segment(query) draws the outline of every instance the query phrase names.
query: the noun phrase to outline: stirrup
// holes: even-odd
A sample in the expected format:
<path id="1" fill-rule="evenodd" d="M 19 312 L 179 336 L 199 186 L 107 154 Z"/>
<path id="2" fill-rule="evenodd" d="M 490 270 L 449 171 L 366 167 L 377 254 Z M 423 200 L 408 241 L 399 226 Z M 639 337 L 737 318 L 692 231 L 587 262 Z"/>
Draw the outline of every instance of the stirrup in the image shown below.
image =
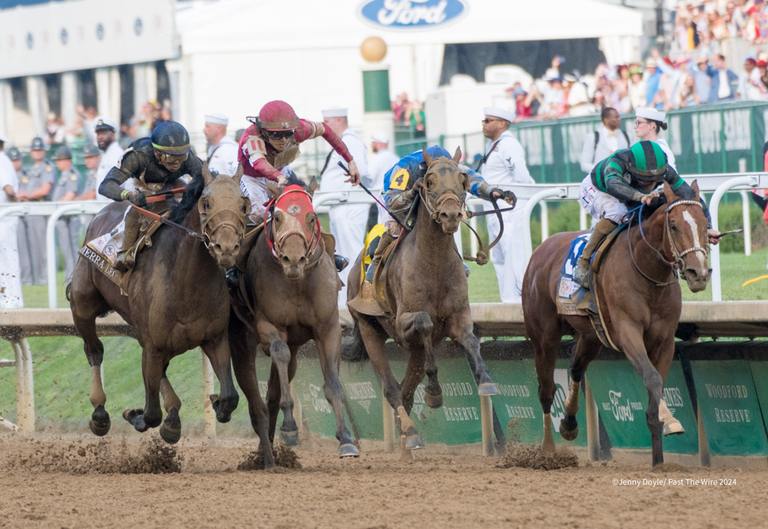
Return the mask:
<path id="1" fill-rule="evenodd" d="M 590 289 L 591 285 L 591 270 L 589 269 L 589 265 L 585 268 L 577 264 L 573 271 L 572 277 L 575 282 L 586 289 Z"/>
<path id="2" fill-rule="evenodd" d="M 381 316 L 385 315 L 385 312 L 375 297 L 375 292 L 373 284 L 367 281 L 363 281 L 361 288 L 356 297 L 348 301 L 348 307 L 363 314 L 371 316 Z"/>
<path id="3" fill-rule="evenodd" d="M 228 268 L 225 272 L 225 277 L 227 285 L 230 289 L 235 290 L 239 287 L 240 270 L 235 266 Z"/>
<path id="4" fill-rule="evenodd" d="M 337 270 L 339 272 L 343 271 L 348 265 L 350 260 L 343 256 L 336 254 L 334 256 L 334 263 Z"/>

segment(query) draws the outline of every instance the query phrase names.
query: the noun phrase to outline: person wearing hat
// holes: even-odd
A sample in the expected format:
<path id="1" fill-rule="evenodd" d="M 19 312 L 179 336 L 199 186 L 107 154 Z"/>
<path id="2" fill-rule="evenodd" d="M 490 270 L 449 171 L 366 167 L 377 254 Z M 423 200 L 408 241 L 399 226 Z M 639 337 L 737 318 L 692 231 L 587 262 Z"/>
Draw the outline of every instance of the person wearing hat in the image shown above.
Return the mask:
<path id="1" fill-rule="evenodd" d="M 77 200 L 96 200 L 98 183 L 97 182 L 97 173 L 101 159 L 101 152 L 95 144 L 86 144 L 83 150 L 83 158 L 86 171 L 82 192 L 78 195 Z"/>
<path id="2" fill-rule="evenodd" d="M 384 185 L 384 175 L 401 159 L 389 148 L 390 140 L 385 134 L 379 132 L 372 135 L 371 140 L 371 148 L 372 154 L 370 160 L 369 167 L 371 179 L 371 187 L 374 189 L 382 190 Z M 378 218 L 377 223 L 382 224 L 386 223 L 391 217 L 381 206 L 377 204 L 378 212 Z"/>
<path id="3" fill-rule="evenodd" d="M 621 127 L 621 120 L 619 112 L 614 107 L 604 107 L 601 113 L 601 126 L 585 136 L 580 161 L 580 166 L 583 172 L 588 173 L 593 168 L 596 163 L 619 149 L 627 149 L 630 145 L 630 141 L 628 135 Z"/>
<path id="4" fill-rule="evenodd" d="M 666 140 L 660 137 L 661 131 L 667 129 L 666 115 L 664 112 L 651 107 L 644 107 L 636 110 L 635 129 L 634 131 L 638 141 L 653 141 L 658 144 L 665 153 L 667 158 L 667 163 L 674 169 L 676 169 L 676 161 L 675 156 Z"/>
<path id="5" fill-rule="evenodd" d="M 238 159 L 238 145 L 234 140 L 227 136 L 228 117 L 226 115 L 214 113 L 205 115 L 205 122 L 203 131 L 207 142 L 207 156 L 206 160 L 210 171 L 214 173 L 233 176 L 237 173 Z"/>
<path id="6" fill-rule="evenodd" d="M 18 218 L 13 216 L 7 216 L 0 220 L 0 273 L 0 309 L 23 308 L 23 303 L 17 233 Z M 10 148 L 8 154 L 4 151 L 4 146 L 7 139 L 4 134 L 0 132 L 0 204 L 16 201 L 16 195 L 18 188 L 18 178 L 11 159 L 15 157 L 21 158 L 17 148 Z"/>
<path id="7" fill-rule="evenodd" d="M 45 245 L 46 217 L 39 215 L 28 215 L 21 218 L 18 231 L 19 239 L 19 249 L 23 284 L 46 285 L 46 250 Z M 42 137 L 34 137 L 30 147 L 30 155 L 34 163 L 25 169 L 19 177 L 19 191 L 17 195 L 19 201 L 42 201 L 47 200 L 53 186 L 55 178 L 55 169 L 51 161 L 46 158 L 46 148 Z"/>
<path id="8" fill-rule="evenodd" d="M 117 128 L 117 124 L 111 119 L 107 117 L 101 116 L 96 119 L 94 127 L 96 140 L 96 144 L 102 153 L 99 166 L 96 173 L 96 189 L 98 190 L 101 184 L 113 167 L 117 166 L 123 156 L 124 152 L 116 138 Z M 97 199 L 107 199 L 107 197 L 97 191 Z"/>
<path id="9" fill-rule="evenodd" d="M 356 255 L 364 245 L 370 203 L 334 205 L 329 209 L 330 229 L 336 241 L 336 250 L 339 255 L 347 257 Z M 356 162 L 360 180 L 369 187 L 372 185 L 367 162 L 367 150 L 363 141 L 349 128 L 347 108 L 329 108 L 322 111 L 323 125 L 339 137 Z M 320 191 L 325 193 L 349 191 L 353 188 L 346 171 L 338 164 L 343 161 L 339 153 L 331 151 L 327 156 L 320 173 Z M 345 268 L 340 271 L 340 277 L 343 283 L 338 299 L 339 306 L 346 306 L 346 287 L 349 270 Z"/>
<path id="10" fill-rule="evenodd" d="M 508 129 L 515 116 L 512 112 L 499 108 L 485 108 L 482 123 L 482 130 L 486 140 L 484 154 L 477 169 L 488 184 L 493 187 L 507 188 L 516 184 L 530 184 L 535 183 L 527 168 L 523 147 Z M 527 263 L 522 250 L 526 243 L 523 213 L 523 201 L 512 211 L 506 211 L 502 213 L 504 228 L 501 240 L 492 250 L 490 256 L 496 272 L 501 301 L 505 303 L 516 303 L 521 301 L 522 282 Z M 499 233 L 500 227 L 496 215 L 488 215 L 486 219 L 490 240 L 494 240 Z M 490 205 L 485 205 L 486 210 L 492 209 Z"/>
<path id="11" fill-rule="evenodd" d="M 80 181 L 80 173 L 73 167 L 71 150 L 66 146 L 60 146 L 55 152 L 53 159 L 59 174 L 51 195 L 51 200 L 55 202 L 75 201 Z M 58 245 L 64 259 L 65 271 L 65 276 L 69 278 L 77 258 L 80 245 L 80 221 L 78 216 L 63 216 L 56 222 L 56 233 Z"/>

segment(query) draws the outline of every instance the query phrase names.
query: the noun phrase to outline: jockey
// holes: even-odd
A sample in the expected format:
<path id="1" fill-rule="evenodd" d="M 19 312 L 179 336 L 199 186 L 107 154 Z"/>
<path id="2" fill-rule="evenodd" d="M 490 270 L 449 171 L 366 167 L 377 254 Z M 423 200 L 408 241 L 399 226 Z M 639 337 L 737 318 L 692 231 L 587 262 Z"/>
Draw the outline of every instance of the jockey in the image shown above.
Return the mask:
<path id="1" fill-rule="evenodd" d="M 590 288 L 590 258 L 603 239 L 621 223 L 631 207 L 641 204 L 655 208 L 664 202 L 664 196 L 654 191 L 662 182 L 667 182 L 681 199 L 691 200 L 695 198 L 695 193 L 691 188 L 668 163 L 667 156 L 661 147 L 655 142 L 646 140 L 635 143 L 628 149 L 621 149 L 596 164 L 589 175 L 582 182 L 580 192 L 580 203 L 594 219 L 600 219 L 594 226 L 590 239 L 579 258 L 573 273 L 573 280 L 586 288 Z M 710 229 L 709 234 L 710 243 L 716 244 L 720 235 Z M 709 221 L 708 210 L 703 203 L 705 213 Z"/>
<path id="2" fill-rule="evenodd" d="M 171 218 L 176 222 L 180 222 L 196 201 L 203 186 L 202 161 L 196 156 L 189 156 L 191 148 L 188 131 L 180 123 L 173 121 L 162 121 L 154 128 L 150 137 L 141 138 L 135 141 L 124 154 L 118 165 L 111 168 L 99 188 L 99 193 L 116 201 L 127 200 L 139 207 L 147 207 L 146 195 L 189 183 L 181 202 L 174 211 Z M 122 247 L 118 253 L 115 268 L 124 271 L 132 267 L 134 263 L 134 258 L 129 251 L 138 239 L 141 216 L 137 212 L 129 211 L 125 218 L 125 229 Z M 135 192 L 124 189 L 120 185 L 130 178 L 137 179 Z"/>
<path id="3" fill-rule="evenodd" d="M 427 168 L 422 149 L 403 156 L 384 176 L 384 185 L 382 193 L 389 212 L 405 225 L 410 208 L 419 192 L 419 186 L 414 185 L 426 174 Z M 373 259 L 366 272 L 366 276 L 357 298 L 367 306 L 373 304 L 377 305 L 372 284 L 375 270 L 387 248 L 399 236 L 399 227 L 396 221 L 389 219 L 386 224 L 388 229 L 383 232 L 375 249 Z M 468 175 L 470 180 L 469 191 L 472 195 L 488 200 L 502 198 L 509 203 L 515 205 L 516 198 L 513 192 L 490 187 L 480 174 L 463 164 L 459 164 L 459 168 Z M 451 157 L 448 151 L 437 145 L 426 148 L 430 158 Z M 380 307 L 378 313 L 384 314 Z"/>

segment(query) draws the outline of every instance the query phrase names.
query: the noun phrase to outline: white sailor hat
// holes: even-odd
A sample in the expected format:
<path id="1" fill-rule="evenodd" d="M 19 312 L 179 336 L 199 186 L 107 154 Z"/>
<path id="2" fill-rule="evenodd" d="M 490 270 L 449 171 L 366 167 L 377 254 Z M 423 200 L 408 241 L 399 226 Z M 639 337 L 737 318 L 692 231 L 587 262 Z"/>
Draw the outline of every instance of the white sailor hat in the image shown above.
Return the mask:
<path id="1" fill-rule="evenodd" d="M 322 110 L 322 118 L 344 118 L 348 116 L 348 108 L 335 107 L 337 108 L 330 108 Z"/>
<path id="2" fill-rule="evenodd" d="M 390 141 L 387 135 L 382 132 L 379 131 L 374 133 L 371 136 L 371 142 L 382 143 L 389 143 Z"/>
<path id="3" fill-rule="evenodd" d="M 483 110 L 485 116 L 500 118 L 509 122 L 513 122 L 515 118 L 515 114 L 508 110 L 502 108 L 496 107 L 485 107 Z"/>
<path id="4" fill-rule="evenodd" d="M 112 119 L 103 116 L 99 116 L 95 121 L 94 130 L 97 132 L 103 130 L 110 130 L 116 132 L 118 128 L 116 123 Z"/>
<path id="5" fill-rule="evenodd" d="M 221 125 L 228 125 L 228 118 L 226 115 L 219 113 L 212 113 L 204 115 L 205 123 Z"/>
<path id="6" fill-rule="evenodd" d="M 659 122 L 666 123 L 666 114 L 662 111 L 660 111 L 654 108 L 647 107 L 637 108 L 636 117 Z"/>

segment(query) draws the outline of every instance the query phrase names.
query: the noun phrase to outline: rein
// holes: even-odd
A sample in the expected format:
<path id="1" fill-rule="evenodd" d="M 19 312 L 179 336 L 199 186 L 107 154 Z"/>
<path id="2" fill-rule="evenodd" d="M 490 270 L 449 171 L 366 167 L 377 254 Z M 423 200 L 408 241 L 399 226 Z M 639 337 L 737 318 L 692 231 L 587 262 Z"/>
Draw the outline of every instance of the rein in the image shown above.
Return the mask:
<path id="1" fill-rule="evenodd" d="M 631 261 L 636 271 L 643 277 L 657 287 L 666 287 L 678 281 L 680 271 L 684 265 L 684 257 L 690 253 L 699 251 L 705 254 L 705 258 L 709 253 L 707 248 L 696 245 L 681 251 L 677 247 L 672 237 L 669 219 L 669 215 L 672 209 L 678 206 L 695 205 L 701 208 L 702 206 L 700 202 L 696 200 L 687 200 L 681 199 L 670 203 L 665 209 L 664 229 L 662 243 L 663 248 L 668 238 L 672 255 L 672 260 L 667 259 L 665 255 L 661 252 L 648 241 L 643 228 L 642 212 L 644 207 L 642 204 L 636 208 L 638 213 L 638 225 L 642 240 L 656 255 L 657 259 L 669 267 L 674 279 L 667 281 L 659 281 L 651 277 L 642 271 L 634 256 L 634 248 L 632 247 L 630 238 L 628 235 L 627 240 Z M 631 214 L 629 222 L 630 230 L 632 226 L 632 219 L 636 216 Z"/>

